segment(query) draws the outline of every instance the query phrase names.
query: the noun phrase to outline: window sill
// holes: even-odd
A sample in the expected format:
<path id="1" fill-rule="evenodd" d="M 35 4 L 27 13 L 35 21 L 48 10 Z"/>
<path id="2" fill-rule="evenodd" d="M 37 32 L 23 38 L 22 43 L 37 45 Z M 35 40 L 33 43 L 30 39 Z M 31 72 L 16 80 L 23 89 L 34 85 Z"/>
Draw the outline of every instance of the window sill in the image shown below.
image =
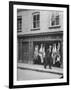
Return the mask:
<path id="1" fill-rule="evenodd" d="M 58 25 L 54 25 L 56 26 L 50 26 L 49 29 L 61 28 L 60 27 L 62 26 Z"/>
<path id="2" fill-rule="evenodd" d="M 23 32 L 21 31 L 16 31 L 19 32 Z"/>
<path id="3" fill-rule="evenodd" d="M 35 28 L 31 29 L 31 31 L 41 30 L 39 29 L 41 28 Z"/>

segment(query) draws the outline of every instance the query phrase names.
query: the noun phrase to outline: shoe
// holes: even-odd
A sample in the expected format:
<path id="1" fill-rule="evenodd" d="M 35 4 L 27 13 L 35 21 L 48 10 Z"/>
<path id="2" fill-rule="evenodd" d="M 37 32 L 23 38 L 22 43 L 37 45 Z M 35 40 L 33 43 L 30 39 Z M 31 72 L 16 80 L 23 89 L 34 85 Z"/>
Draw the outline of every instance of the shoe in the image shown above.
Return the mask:
<path id="1" fill-rule="evenodd" d="M 44 67 L 45 69 L 47 68 L 45 67 Z"/>
<path id="2" fill-rule="evenodd" d="M 49 69 L 52 69 L 50 66 Z"/>

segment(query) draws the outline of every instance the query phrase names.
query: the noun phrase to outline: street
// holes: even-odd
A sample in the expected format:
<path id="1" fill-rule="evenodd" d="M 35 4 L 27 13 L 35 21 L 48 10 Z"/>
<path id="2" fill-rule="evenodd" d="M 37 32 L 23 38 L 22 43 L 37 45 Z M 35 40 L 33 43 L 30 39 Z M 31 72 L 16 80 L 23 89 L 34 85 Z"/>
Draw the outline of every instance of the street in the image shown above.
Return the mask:
<path id="1" fill-rule="evenodd" d="M 17 78 L 19 80 L 32 80 L 45 79 L 49 79 L 60 78 L 61 76 L 61 75 L 49 73 L 43 72 L 34 71 L 30 70 L 20 69 L 18 67 Z"/>

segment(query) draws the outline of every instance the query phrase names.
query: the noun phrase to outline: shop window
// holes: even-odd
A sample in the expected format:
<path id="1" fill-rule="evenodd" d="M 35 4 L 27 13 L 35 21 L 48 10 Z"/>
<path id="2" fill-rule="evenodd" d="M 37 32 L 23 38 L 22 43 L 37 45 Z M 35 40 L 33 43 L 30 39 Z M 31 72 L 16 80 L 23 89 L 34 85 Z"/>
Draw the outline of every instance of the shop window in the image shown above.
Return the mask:
<path id="1" fill-rule="evenodd" d="M 40 13 L 36 12 L 37 13 L 33 13 L 33 29 L 39 29 L 40 25 Z"/>
<path id="2" fill-rule="evenodd" d="M 17 19 L 17 29 L 19 32 L 22 31 L 22 16 L 18 16 Z"/>
<path id="3" fill-rule="evenodd" d="M 40 43 L 42 42 L 35 42 L 34 45 L 34 56 L 33 60 L 34 64 L 44 64 L 44 59 L 48 56 L 46 55 L 48 51 L 49 50 L 51 50 L 52 66 L 59 67 L 61 66 L 62 62 L 62 57 L 61 53 L 62 53 L 61 49 L 62 45 L 61 47 L 61 42 L 59 41 L 55 41 L 51 42 L 53 41 L 48 42 L 50 41 L 46 41 L 44 42 Z M 49 62 L 47 59 L 47 64 L 49 64 Z M 49 48 L 50 48 L 51 49 L 49 49 Z M 46 63 L 46 62 L 45 61 L 45 63 Z"/>

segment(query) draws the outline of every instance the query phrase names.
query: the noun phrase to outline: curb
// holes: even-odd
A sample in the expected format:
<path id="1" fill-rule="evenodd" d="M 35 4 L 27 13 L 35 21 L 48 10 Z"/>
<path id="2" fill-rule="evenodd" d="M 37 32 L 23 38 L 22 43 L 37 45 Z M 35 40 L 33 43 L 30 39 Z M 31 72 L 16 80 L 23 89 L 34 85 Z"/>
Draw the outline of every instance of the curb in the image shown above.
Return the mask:
<path id="1" fill-rule="evenodd" d="M 40 72 L 50 73 L 62 75 L 64 74 L 62 73 L 57 72 L 49 71 L 42 70 L 29 68 L 23 67 L 19 67 L 19 66 L 16 68 L 22 69 L 35 71 Z"/>

